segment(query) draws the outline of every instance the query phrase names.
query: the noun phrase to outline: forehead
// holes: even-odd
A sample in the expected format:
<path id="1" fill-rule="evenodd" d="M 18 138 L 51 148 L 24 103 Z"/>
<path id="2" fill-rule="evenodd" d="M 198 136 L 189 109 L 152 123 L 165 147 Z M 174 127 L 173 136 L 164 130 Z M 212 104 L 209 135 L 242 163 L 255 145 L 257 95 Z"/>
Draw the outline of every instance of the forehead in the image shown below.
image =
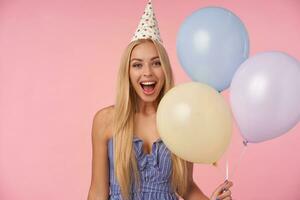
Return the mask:
<path id="1" fill-rule="evenodd" d="M 136 58 L 146 60 L 152 58 L 156 56 L 158 56 L 158 54 L 154 44 L 151 42 L 144 42 L 134 47 L 131 54 L 131 58 Z"/>

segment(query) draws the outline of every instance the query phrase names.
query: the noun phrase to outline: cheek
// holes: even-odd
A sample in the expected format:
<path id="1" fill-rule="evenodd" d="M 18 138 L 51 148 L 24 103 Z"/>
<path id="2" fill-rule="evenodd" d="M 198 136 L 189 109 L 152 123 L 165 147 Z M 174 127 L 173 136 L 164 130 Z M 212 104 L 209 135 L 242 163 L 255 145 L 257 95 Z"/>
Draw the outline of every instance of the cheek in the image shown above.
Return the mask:
<path id="1" fill-rule="evenodd" d="M 130 69 L 129 76 L 130 80 L 134 83 L 135 79 L 136 81 L 136 76 L 134 72 L 131 70 Z"/>
<path id="2" fill-rule="evenodd" d="M 165 76 L 163 70 L 159 70 L 158 74 L 157 75 L 159 79 L 160 79 L 162 83 L 165 81 Z"/>
<path id="3" fill-rule="evenodd" d="M 132 85 L 133 85 L 134 88 L 136 88 L 140 85 L 137 83 L 138 79 L 138 74 L 136 73 L 133 72 L 135 71 L 130 71 L 129 73 L 129 77 Z"/>

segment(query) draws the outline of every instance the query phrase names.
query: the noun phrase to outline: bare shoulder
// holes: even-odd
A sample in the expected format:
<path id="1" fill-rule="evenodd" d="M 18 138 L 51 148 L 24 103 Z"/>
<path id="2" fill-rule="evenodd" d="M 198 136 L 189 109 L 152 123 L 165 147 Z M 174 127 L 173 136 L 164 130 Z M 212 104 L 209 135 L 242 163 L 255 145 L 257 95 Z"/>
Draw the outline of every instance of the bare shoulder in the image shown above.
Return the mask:
<path id="1" fill-rule="evenodd" d="M 108 140 L 112 135 L 112 126 L 114 110 L 114 105 L 110 105 L 99 110 L 95 113 L 93 120 L 93 126 L 92 131 L 93 137 Z"/>

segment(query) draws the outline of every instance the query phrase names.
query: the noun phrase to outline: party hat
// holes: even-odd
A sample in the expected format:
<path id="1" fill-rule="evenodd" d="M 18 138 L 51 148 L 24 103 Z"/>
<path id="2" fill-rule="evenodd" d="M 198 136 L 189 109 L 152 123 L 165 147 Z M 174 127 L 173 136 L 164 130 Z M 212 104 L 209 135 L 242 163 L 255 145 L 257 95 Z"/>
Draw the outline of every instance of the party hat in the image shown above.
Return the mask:
<path id="1" fill-rule="evenodd" d="M 131 40 L 131 42 L 140 39 L 145 38 L 149 38 L 155 40 L 156 40 L 162 43 L 163 42 L 161 38 L 160 39 L 160 34 L 158 26 L 158 23 L 155 17 L 155 16 L 151 0 L 149 0 L 146 6 L 143 14 L 141 18 L 138 26 L 134 35 Z"/>

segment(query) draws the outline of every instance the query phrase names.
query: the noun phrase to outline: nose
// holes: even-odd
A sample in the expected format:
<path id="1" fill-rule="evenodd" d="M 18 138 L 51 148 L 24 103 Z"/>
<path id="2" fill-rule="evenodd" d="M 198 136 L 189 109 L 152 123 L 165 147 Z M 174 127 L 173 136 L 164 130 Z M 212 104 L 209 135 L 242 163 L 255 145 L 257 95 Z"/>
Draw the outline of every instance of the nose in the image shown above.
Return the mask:
<path id="1" fill-rule="evenodd" d="M 151 76 L 152 74 L 152 69 L 150 65 L 151 64 L 146 64 L 143 70 L 143 75 L 146 76 Z"/>

